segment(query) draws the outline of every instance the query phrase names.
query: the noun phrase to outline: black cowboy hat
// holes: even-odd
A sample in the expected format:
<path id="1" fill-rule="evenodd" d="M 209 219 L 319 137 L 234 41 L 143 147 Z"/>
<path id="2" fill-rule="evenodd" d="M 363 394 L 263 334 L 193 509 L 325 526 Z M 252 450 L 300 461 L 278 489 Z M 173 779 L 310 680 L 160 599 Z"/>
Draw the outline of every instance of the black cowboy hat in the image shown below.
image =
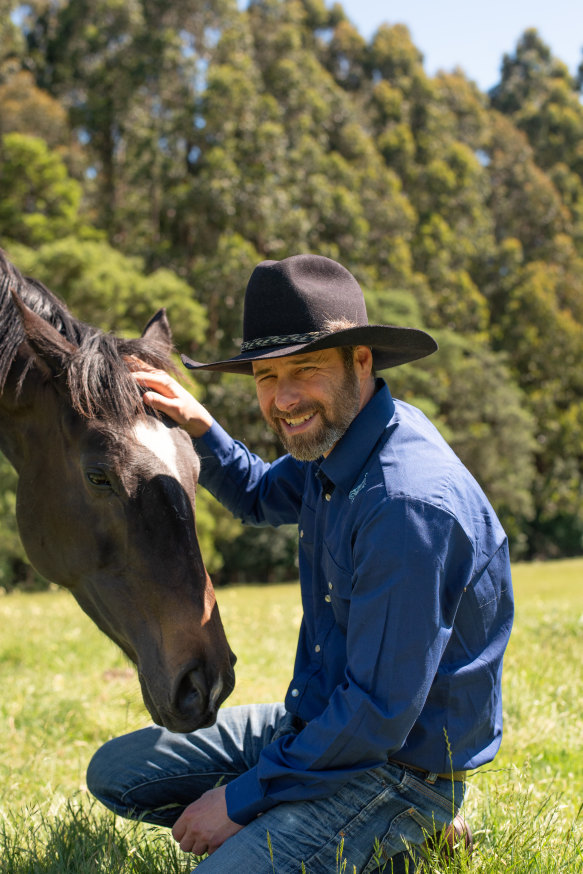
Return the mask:
<path id="1" fill-rule="evenodd" d="M 305 254 L 288 257 L 282 261 L 262 261 L 252 273 L 245 293 L 243 329 L 244 337 L 240 354 L 232 358 L 208 364 L 197 362 L 183 355 L 182 362 L 190 369 L 252 374 L 252 362 L 340 346 L 365 345 L 372 349 L 375 370 L 382 370 L 427 356 L 437 350 L 437 342 L 422 330 L 385 325 L 369 325 L 363 292 L 353 275 L 340 264 L 324 256 Z M 347 320 L 355 326 L 337 330 L 327 326 L 340 320 Z"/>

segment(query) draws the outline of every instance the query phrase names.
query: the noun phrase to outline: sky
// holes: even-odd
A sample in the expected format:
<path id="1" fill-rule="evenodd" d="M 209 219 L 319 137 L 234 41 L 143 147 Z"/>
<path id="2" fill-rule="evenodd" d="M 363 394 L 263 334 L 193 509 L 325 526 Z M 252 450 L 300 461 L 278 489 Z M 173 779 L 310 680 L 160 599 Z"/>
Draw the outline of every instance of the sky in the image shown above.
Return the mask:
<path id="1" fill-rule="evenodd" d="M 414 45 L 424 54 L 424 69 L 431 77 L 439 70 L 452 71 L 457 65 L 485 92 L 499 81 L 503 54 L 513 54 L 518 40 L 526 29 L 535 27 L 553 55 L 565 63 L 574 75 L 583 57 L 583 3 L 579 0 L 489 0 L 485 3 L 474 0 L 339 0 L 347 16 L 362 36 L 369 40 L 381 23 L 408 25 Z M 332 0 L 326 0 L 326 6 L 333 6 Z"/>

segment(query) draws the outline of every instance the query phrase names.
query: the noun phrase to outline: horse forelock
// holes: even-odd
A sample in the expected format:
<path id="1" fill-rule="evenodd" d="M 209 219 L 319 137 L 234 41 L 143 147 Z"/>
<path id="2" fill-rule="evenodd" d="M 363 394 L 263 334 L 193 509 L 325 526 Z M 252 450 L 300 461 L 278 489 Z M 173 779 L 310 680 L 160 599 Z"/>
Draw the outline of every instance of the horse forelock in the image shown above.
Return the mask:
<path id="1" fill-rule="evenodd" d="M 130 428 L 136 420 L 147 414 L 142 398 L 143 390 L 134 379 L 127 358 L 136 357 L 158 369 L 173 370 L 174 366 L 165 350 L 144 338 L 129 340 L 97 331 L 93 335 L 86 337 L 68 363 L 67 368 L 67 380 L 72 404 L 75 410 L 86 418 L 101 420 L 106 426 L 121 429 Z"/>

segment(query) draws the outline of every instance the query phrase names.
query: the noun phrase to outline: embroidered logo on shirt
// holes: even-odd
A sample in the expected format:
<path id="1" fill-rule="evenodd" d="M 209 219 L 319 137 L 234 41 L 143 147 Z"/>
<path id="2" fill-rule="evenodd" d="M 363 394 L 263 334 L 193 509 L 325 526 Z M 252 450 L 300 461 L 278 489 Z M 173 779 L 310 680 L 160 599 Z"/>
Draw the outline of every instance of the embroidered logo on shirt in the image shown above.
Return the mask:
<path id="1" fill-rule="evenodd" d="M 350 502 L 353 502 L 357 496 L 364 488 L 366 484 L 368 473 L 366 473 L 362 481 L 356 486 L 351 490 L 348 497 L 349 497 Z"/>

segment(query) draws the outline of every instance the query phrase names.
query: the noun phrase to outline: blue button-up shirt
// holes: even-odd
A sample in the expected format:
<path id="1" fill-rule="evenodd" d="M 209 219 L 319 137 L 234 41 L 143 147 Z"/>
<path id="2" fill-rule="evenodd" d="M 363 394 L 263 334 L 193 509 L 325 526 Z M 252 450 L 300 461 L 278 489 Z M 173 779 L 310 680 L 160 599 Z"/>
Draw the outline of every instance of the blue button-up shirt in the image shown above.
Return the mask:
<path id="1" fill-rule="evenodd" d="M 285 701 L 286 709 L 307 722 L 299 734 L 283 736 L 265 748 L 257 765 L 226 786 L 227 807 L 230 818 L 243 825 L 278 802 L 318 798 L 334 792 L 348 779 L 391 758 L 438 773 L 479 767 L 493 758 L 500 746 L 502 729 L 501 684 L 502 659 L 512 625 L 513 605 L 507 538 L 481 488 L 421 411 L 393 398 L 381 379 L 374 395 L 326 459 L 302 463 L 287 455 L 268 465 L 229 437 L 217 423 L 195 445 L 202 459 L 201 483 L 238 517 L 251 525 L 297 523 L 303 614 L 293 676 Z"/>

